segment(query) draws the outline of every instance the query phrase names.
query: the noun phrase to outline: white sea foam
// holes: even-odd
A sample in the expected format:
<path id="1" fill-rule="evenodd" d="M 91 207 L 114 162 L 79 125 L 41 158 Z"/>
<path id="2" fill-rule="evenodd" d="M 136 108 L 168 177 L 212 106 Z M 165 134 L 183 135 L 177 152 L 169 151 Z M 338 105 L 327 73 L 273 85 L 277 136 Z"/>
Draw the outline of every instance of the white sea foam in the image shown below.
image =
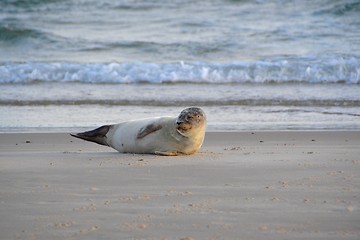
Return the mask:
<path id="1" fill-rule="evenodd" d="M 48 82 L 72 82 L 95 83 L 179 83 L 183 82 L 194 83 L 213 83 L 217 84 L 228 83 L 283 83 L 294 82 L 317 83 L 335 83 L 360 84 L 360 58 L 355 56 L 338 56 L 311 56 L 291 58 L 284 58 L 270 59 L 252 62 L 242 62 L 220 63 L 216 64 L 196 62 L 186 62 L 162 64 L 137 62 L 131 63 L 40 63 L 33 62 L 21 63 L 3 63 L 0 67 L 0 83 L 30 83 L 35 81 Z"/>

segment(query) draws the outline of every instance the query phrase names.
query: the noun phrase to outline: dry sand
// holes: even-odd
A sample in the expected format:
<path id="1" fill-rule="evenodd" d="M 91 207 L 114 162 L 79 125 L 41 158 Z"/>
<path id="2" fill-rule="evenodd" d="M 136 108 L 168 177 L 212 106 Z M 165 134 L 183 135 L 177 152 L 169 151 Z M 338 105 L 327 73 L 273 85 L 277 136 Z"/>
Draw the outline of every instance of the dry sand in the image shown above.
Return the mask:
<path id="1" fill-rule="evenodd" d="M 324 132 L 313 131 L 305 132 L 296 131 L 292 132 L 268 132 L 208 133 L 201 152 L 192 156 L 166 157 L 147 155 L 120 154 L 109 148 L 72 138 L 67 134 L 58 133 L 0 134 L 0 239 L 232 239 L 360 239 L 360 132 L 344 132 L 340 131 Z"/>

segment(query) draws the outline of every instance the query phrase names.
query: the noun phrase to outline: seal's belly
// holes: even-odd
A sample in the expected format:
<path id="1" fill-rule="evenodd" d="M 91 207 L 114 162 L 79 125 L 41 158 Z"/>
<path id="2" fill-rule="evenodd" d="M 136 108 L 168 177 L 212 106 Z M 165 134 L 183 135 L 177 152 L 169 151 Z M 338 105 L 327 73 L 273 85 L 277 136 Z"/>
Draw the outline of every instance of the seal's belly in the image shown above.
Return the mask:
<path id="1" fill-rule="evenodd" d="M 137 136 L 140 130 L 149 123 L 149 120 L 144 120 L 140 121 L 136 121 L 123 123 L 118 125 L 116 130 L 112 138 L 111 146 L 120 152 L 125 153 L 155 153 L 156 151 L 167 152 L 176 152 L 180 151 L 178 142 L 171 134 L 169 130 L 166 125 L 161 129 L 149 134 L 141 139 L 138 139 Z"/>

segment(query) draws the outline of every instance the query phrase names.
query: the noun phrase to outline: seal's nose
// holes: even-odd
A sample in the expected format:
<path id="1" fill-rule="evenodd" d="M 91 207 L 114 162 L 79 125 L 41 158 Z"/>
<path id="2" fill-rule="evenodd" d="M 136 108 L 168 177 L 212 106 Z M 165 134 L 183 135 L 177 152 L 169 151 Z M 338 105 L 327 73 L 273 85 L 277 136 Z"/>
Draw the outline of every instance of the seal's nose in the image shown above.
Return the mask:
<path id="1" fill-rule="evenodd" d="M 177 121 L 177 123 L 176 121 L 177 125 L 179 125 L 183 122 Z"/>

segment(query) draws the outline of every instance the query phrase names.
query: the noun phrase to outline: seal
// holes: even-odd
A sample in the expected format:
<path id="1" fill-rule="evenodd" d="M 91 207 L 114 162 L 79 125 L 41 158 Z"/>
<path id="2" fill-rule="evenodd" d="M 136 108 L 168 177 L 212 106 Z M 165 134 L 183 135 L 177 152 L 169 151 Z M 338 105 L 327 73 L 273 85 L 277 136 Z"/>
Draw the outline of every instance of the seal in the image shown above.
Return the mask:
<path id="1" fill-rule="evenodd" d="M 192 107 L 183 110 L 178 117 L 160 117 L 124 122 L 112 125 L 105 125 L 93 130 L 75 134 L 70 134 L 71 136 L 103 145 L 111 147 L 122 153 L 153 154 L 167 156 L 186 155 L 193 154 L 199 150 L 205 138 L 206 122 L 206 116 L 203 110 L 197 107 Z"/>

